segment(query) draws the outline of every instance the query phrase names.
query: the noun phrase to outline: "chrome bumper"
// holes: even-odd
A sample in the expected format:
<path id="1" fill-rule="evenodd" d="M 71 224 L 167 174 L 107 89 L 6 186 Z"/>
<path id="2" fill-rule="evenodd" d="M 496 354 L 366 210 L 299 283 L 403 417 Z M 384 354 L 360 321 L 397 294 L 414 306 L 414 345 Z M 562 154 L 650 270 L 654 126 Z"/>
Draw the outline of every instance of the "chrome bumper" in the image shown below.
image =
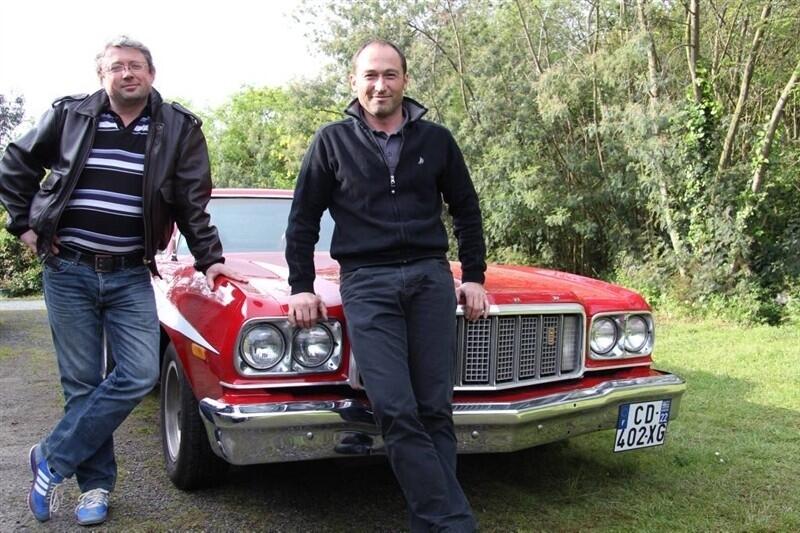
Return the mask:
<path id="1" fill-rule="evenodd" d="M 339 457 L 345 455 L 383 453 L 383 443 L 367 405 L 355 400 L 295 402 L 245 405 L 231 405 L 207 398 L 200 401 L 200 410 L 212 448 L 222 458 L 236 465 L 295 461 Z M 486 453 L 515 451 L 599 430 L 615 428 L 620 404 L 661 399 L 672 399 L 670 419 L 677 417 L 681 397 L 687 385 L 677 375 L 665 374 L 653 377 L 607 381 L 597 386 L 514 403 L 454 403 L 453 414 L 460 453 Z"/>

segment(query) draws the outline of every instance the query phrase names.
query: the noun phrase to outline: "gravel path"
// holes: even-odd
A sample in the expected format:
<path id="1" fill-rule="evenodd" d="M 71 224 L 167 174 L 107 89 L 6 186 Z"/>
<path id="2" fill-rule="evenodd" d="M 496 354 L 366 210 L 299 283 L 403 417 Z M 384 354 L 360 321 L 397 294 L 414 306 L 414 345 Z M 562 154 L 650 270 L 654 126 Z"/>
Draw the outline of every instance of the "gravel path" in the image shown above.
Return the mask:
<path id="1" fill-rule="evenodd" d="M 397 531 L 406 528 L 404 504 L 398 487 L 386 463 L 381 458 L 361 461 L 326 461 L 234 468 L 221 487 L 190 493 L 180 492 L 170 483 L 163 469 L 158 424 L 158 397 L 154 391 L 114 435 L 120 471 L 117 486 L 113 494 L 110 520 L 96 530 L 111 531 Z M 28 448 L 55 424 L 62 408 L 61 395 L 46 315 L 42 310 L 0 311 L 0 518 L 0 531 L 86 531 L 74 522 L 73 511 L 79 492 L 74 480 L 67 481 L 61 508 L 51 521 L 41 525 L 32 517 L 25 503 L 31 475 L 27 463 Z"/>
<path id="2" fill-rule="evenodd" d="M 39 299 L 35 299 L 31 300 L 27 299 L 0 299 L 0 311 L 18 311 L 41 310 L 45 310 L 45 304 L 43 300 Z"/>
<path id="3" fill-rule="evenodd" d="M 232 468 L 221 487 L 188 493 L 177 490 L 167 478 L 162 462 L 157 391 L 152 392 L 114 434 L 119 470 L 116 491 L 112 494 L 110 520 L 95 529 L 100 531 L 365 532 L 407 531 L 404 499 L 384 457 L 316 461 Z M 0 531 L 87 531 L 76 524 L 73 514 L 79 492 L 74 480 L 67 480 L 61 508 L 50 522 L 39 524 L 27 509 L 26 498 L 31 476 L 27 460 L 28 448 L 48 432 L 59 418 L 63 404 L 46 312 L 34 301 L 17 302 L 12 310 L 0 308 L 0 505 Z M 569 464 L 569 459 L 559 451 L 563 445 L 559 442 L 548 449 L 514 454 L 470 455 L 459 457 L 459 478 L 484 531 L 536 531 L 535 522 L 527 523 L 520 496 L 547 501 L 554 482 L 568 475 L 569 469 L 557 469 L 542 479 L 539 466 L 544 463 Z M 578 471 L 585 459 L 578 457 Z"/>

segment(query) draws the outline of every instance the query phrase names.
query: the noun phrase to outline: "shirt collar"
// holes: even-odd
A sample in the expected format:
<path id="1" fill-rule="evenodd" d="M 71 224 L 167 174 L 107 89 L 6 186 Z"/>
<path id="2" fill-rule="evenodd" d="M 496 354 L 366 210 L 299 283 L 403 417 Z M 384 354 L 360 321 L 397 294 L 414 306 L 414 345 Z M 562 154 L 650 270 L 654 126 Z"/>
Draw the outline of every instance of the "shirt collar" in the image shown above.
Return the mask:
<path id="1" fill-rule="evenodd" d="M 151 113 L 150 106 L 151 98 L 152 97 L 148 96 L 148 101 L 143 109 L 133 122 L 138 122 L 141 118 L 146 117 L 150 117 Z M 106 101 L 101 111 L 104 113 L 108 113 L 113 115 L 115 117 L 119 118 L 119 115 L 111 109 L 110 100 L 106 99 Z"/>
<path id="2" fill-rule="evenodd" d="M 373 129 L 370 127 L 371 130 L 374 134 L 389 137 L 400 134 L 401 130 L 405 127 L 408 122 L 408 114 L 405 102 L 402 105 L 402 110 L 403 120 L 397 130 L 390 134 L 388 134 L 382 131 Z M 369 128 L 369 124 L 366 120 L 364 116 L 364 111 L 363 107 L 359 103 L 358 107 L 358 111 L 361 119 Z"/>

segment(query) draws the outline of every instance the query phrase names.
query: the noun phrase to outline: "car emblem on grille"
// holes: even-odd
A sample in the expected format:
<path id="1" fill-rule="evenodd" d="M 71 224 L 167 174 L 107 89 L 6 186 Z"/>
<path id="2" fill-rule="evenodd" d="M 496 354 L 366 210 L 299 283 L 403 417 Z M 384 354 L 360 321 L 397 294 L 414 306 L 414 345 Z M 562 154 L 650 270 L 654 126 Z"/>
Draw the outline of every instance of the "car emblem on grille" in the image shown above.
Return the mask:
<path id="1" fill-rule="evenodd" d="M 551 327 L 547 328 L 547 334 L 546 338 L 547 344 L 548 346 L 552 346 L 555 344 L 556 338 L 556 334 L 557 332 L 556 327 Z"/>

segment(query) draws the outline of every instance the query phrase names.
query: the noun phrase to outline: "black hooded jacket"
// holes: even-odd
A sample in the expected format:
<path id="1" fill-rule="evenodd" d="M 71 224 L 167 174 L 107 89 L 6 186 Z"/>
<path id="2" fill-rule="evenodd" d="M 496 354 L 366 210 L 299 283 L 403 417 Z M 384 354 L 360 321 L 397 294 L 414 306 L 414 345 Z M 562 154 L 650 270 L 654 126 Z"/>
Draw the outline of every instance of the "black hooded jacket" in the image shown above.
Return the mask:
<path id="1" fill-rule="evenodd" d="M 392 176 L 371 130 L 361 117 L 358 101 L 354 100 L 346 111 L 348 118 L 322 127 L 315 136 L 301 166 L 286 234 L 286 259 L 290 270 L 289 281 L 293 293 L 312 292 L 315 275 L 312 252 L 318 239 L 320 217 L 327 207 L 336 223 L 330 253 L 345 272 L 365 266 L 403 263 L 429 257 L 446 257 L 448 238 L 441 218 L 442 200 L 448 205 L 458 243 L 463 282 L 484 282 L 485 248 L 478 199 L 460 150 L 447 128 L 421 118 L 427 110 L 413 99 L 405 98 L 403 103 L 407 119 L 402 132 L 402 147 L 397 168 Z"/>

